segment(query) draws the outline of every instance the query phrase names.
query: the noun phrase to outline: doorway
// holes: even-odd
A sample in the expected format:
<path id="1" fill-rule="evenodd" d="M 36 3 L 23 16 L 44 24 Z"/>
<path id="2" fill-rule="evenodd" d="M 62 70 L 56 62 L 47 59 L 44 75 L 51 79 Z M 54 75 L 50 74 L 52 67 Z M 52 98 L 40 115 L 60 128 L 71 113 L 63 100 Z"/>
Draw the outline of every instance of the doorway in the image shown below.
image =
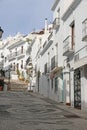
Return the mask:
<path id="1" fill-rule="evenodd" d="M 81 109 L 81 74 L 80 69 L 76 69 L 74 72 L 74 107 L 78 109 Z"/>

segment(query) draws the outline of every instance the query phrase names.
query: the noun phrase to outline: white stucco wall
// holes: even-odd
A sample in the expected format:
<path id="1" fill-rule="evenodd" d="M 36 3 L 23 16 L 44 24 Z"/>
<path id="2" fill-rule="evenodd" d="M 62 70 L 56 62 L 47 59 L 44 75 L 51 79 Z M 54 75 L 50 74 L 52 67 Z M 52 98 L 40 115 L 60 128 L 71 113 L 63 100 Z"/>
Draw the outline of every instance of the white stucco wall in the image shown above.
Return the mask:
<path id="1" fill-rule="evenodd" d="M 83 29 L 82 25 L 83 27 L 82 23 L 87 17 L 86 13 L 87 11 L 87 2 L 86 0 L 82 0 L 80 3 L 71 14 L 64 22 L 64 27 L 63 25 L 64 31 L 64 39 L 69 35 L 71 34 L 71 30 L 70 25 L 74 20 L 75 24 L 75 54 L 78 50 L 79 56 L 80 59 L 85 57 L 86 56 L 87 56 L 86 52 L 86 48 L 82 49 L 82 48 L 86 46 L 86 42 L 82 41 L 82 29 Z M 82 109 L 86 109 L 87 108 L 86 104 L 87 106 L 87 97 L 85 93 L 87 90 L 86 86 L 85 85 L 87 81 L 87 80 L 84 74 L 86 70 L 86 67 L 84 70 L 84 66 L 81 70 L 81 105 Z M 71 93 L 70 91 L 71 99 L 71 105 L 74 106 L 74 80 L 73 76 L 74 78 L 74 74 L 73 72 L 75 71 L 71 71 L 70 73 L 71 77 L 70 83 L 71 87 Z M 71 69 L 72 67 L 73 69 L 74 59 L 73 57 L 72 60 L 70 60 Z"/>

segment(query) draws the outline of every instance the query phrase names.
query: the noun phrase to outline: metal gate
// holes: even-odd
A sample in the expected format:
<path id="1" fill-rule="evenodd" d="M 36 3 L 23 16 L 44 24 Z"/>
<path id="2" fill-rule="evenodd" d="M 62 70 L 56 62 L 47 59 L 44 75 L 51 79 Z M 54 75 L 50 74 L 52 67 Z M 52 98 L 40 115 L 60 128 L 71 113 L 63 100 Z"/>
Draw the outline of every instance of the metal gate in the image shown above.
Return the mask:
<path id="1" fill-rule="evenodd" d="M 74 107 L 80 109 L 81 109 L 81 74 L 80 69 L 76 69 L 74 72 Z"/>

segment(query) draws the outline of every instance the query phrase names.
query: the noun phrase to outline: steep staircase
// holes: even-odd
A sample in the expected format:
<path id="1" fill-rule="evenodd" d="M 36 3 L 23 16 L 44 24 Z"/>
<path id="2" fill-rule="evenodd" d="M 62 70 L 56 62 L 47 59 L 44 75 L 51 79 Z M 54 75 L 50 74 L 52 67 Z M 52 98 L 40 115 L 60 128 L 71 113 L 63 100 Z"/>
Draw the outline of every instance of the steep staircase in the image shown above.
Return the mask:
<path id="1" fill-rule="evenodd" d="M 27 91 L 28 90 L 27 87 L 28 89 L 28 84 L 22 81 L 11 81 L 9 86 L 9 90 L 12 91 Z"/>

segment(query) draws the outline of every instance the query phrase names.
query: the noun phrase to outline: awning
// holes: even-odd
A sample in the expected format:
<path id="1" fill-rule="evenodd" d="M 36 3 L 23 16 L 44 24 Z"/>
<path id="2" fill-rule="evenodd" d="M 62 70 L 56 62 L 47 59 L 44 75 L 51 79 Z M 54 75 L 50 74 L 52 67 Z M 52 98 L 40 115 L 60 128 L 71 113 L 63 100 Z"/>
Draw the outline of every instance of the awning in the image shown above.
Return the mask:
<path id="1" fill-rule="evenodd" d="M 52 73 L 56 73 L 62 70 L 64 68 L 60 67 L 56 66 L 58 67 L 56 67 L 52 70 L 51 71 Z"/>
<path id="2" fill-rule="evenodd" d="M 57 67 L 59 66 L 56 67 L 51 71 L 49 75 L 51 80 L 52 79 L 56 76 L 54 75 L 61 72 L 63 68 L 61 67 Z"/>
<path id="3" fill-rule="evenodd" d="M 83 58 L 74 63 L 74 69 L 80 68 L 81 67 L 87 64 L 87 57 Z"/>

